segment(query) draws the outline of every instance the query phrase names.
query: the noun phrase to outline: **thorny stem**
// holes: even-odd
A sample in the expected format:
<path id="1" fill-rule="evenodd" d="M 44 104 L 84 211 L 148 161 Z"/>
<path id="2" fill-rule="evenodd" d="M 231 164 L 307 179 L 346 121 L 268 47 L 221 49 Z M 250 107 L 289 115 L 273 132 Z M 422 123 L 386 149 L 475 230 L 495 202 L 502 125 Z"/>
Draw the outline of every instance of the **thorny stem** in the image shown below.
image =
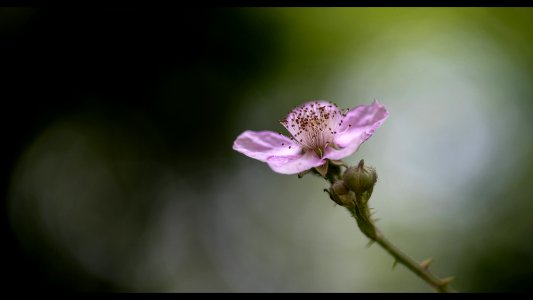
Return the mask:
<path id="1" fill-rule="evenodd" d="M 438 292 L 443 293 L 456 292 L 449 287 L 449 283 L 453 278 L 440 279 L 434 275 L 429 270 L 429 261 L 418 263 L 413 259 L 399 249 L 388 240 L 384 236 L 372 221 L 367 203 L 371 193 L 356 194 L 352 192 L 342 196 L 336 195 L 332 188 L 325 190 L 329 193 L 332 200 L 348 209 L 357 222 L 359 229 L 373 242 L 377 243 L 390 254 L 394 257 L 395 263 L 401 263 L 418 276 L 434 288 Z M 342 178 L 340 165 L 336 165 L 330 164 L 328 172 L 324 178 L 332 184 Z M 342 199 L 339 197 L 345 197 Z"/>
<path id="2" fill-rule="evenodd" d="M 378 231 L 377 238 L 374 240 L 394 257 L 398 262 L 404 265 L 413 272 L 433 287 L 437 291 L 441 293 L 447 293 L 454 291 L 448 286 L 448 282 L 445 280 L 441 280 L 431 273 L 428 269 L 423 267 L 418 263 L 395 246 L 389 241 Z"/>

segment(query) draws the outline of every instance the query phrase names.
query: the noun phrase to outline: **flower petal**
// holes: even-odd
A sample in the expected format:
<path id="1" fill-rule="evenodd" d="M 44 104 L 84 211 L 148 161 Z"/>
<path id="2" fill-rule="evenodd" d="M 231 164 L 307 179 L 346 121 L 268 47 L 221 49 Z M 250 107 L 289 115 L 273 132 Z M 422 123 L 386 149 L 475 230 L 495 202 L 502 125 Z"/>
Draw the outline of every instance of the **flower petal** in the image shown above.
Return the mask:
<path id="1" fill-rule="evenodd" d="M 325 151 L 325 153 L 323 157 L 332 160 L 340 160 L 351 155 L 352 154 L 357 150 L 361 143 L 358 144 L 354 143 L 354 144 L 344 148 L 334 149 L 336 148 L 328 147 Z"/>
<path id="2" fill-rule="evenodd" d="M 233 145 L 233 149 L 255 159 L 266 162 L 269 157 L 274 156 L 301 156 L 302 148 L 287 137 L 271 131 L 261 131 L 257 132 L 248 130 L 238 136 Z"/>
<path id="3" fill-rule="evenodd" d="M 375 130 L 380 127 L 387 118 L 389 114 L 385 107 L 377 101 L 376 100 L 370 105 L 361 105 L 349 111 L 343 119 L 343 123 L 335 137 L 334 142 L 338 148 L 338 150 L 329 146 L 323 158 L 334 159 L 342 159 L 352 154 L 358 149 L 361 144 L 371 137 Z"/>
<path id="4" fill-rule="evenodd" d="M 267 163 L 271 168 L 275 172 L 283 174 L 297 174 L 317 166 L 323 165 L 326 161 L 320 158 L 312 151 L 306 151 L 303 155 L 281 156 L 273 156 L 267 159 Z"/>

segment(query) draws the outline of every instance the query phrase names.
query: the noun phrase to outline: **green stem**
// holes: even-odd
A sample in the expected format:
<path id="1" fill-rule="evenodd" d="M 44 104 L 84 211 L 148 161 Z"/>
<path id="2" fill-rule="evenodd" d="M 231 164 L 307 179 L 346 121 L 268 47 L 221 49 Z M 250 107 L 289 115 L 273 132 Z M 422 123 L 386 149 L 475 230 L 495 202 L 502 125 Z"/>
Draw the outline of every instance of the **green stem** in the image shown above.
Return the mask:
<path id="1" fill-rule="evenodd" d="M 329 193 L 332 200 L 341 205 L 347 208 L 355 219 L 360 229 L 368 238 L 377 243 L 390 254 L 394 257 L 395 263 L 401 263 L 418 276 L 434 288 L 437 292 L 444 293 L 454 292 L 448 285 L 453 278 L 441 279 L 432 274 L 429 270 L 429 260 L 425 263 L 418 263 L 395 246 L 388 240 L 387 240 L 375 225 L 370 215 L 369 209 L 367 204 L 373 189 L 359 193 L 355 193 L 351 192 L 347 194 L 341 195 L 336 194 L 333 188 L 330 188 Z M 330 169 L 325 179 L 329 181 L 333 185 L 337 180 L 341 180 L 341 172 L 340 167 L 336 166 Z M 363 162 L 361 161 L 360 166 L 363 167 Z"/>
<path id="2" fill-rule="evenodd" d="M 428 269 L 422 266 L 395 246 L 388 240 L 376 229 L 377 233 L 377 237 L 374 241 L 378 243 L 382 247 L 390 254 L 396 259 L 396 261 L 402 264 L 429 284 L 438 292 L 442 293 L 446 293 L 453 292 L 449 287 L 447 281 L 439 279 L 434 274 L 430 273 Z"/>
<path id="3" fill-rule="evenodd" d="M 377 243 L 389 253 L 392 255 L 397 263 L 401 263 L 414 273 L 433 287 L 437 292 L 444 293 L 454 292 L 448 287 L 449 280 L 444 279 L 444 280 L 439 279 L 428 270 L 428 265 L 424 266 L 420 264 L 399 249 L 383 236 L 383 235 L 370 219 L 367 213 L 359 210 L 360 206 L 347 207 L 347 208 L 356 220 L 360 229 L 368 238 Z"/>

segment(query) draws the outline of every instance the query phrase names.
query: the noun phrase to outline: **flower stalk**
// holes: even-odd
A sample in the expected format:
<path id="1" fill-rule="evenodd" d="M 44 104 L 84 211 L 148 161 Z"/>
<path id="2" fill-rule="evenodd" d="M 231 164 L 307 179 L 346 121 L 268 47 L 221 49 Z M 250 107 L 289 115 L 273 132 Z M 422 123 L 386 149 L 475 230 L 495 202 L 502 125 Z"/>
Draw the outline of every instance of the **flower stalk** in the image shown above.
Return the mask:
<path id="1" fill-rule="evenodd" d="M 331 183 L 330 189 L 326 190 L 334 202 L 346 208 L 355 219 L 360 230 L 366 236 L 373 242 L 378 244 L 391 255 L 395 258 L 394 266 L 398 263 L 402 264 L 434 288 L 437 292 L 444 293 L 454 292 L 449 286 L 454 277 L 449 277 L 444 279 L 440 279 L 429 271 L 429 266 L 431 259 L 418 263 L 413 259 L 399 249 L 387 239 L 375 225 L 370 212 L 368 204 L 374 185 L 377 180 L 377 176 L 374 169 L 365 167 L 362 159 L 357 167 L 348 167 L 343 176 L 341 176 L 341 168 L 331 168 L 325 179 Z M 344 187 L 349 187 L 349 192 L 345 191 Z"/>

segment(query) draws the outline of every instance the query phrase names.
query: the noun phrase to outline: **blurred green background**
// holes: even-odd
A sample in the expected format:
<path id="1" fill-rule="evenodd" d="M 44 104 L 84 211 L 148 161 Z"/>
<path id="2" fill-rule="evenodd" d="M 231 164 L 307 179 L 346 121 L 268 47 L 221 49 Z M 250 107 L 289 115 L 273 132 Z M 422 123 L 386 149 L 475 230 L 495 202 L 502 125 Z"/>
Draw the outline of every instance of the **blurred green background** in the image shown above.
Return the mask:
<path id="1" fill-rule="evenodd" d="M 244 129 L 285 131 L 278 122 L 291 107 L 313 99 L 331 100 L 346 109 L 378 99 L 391 112 L 388 120 L 347 162 L 354 165 L 360 158 L 377 169 L 379 178 L 371 201 L 385 235 L 417 260 L 434 257 L 433 271 L 441 277 L 456 276 L 453 287 L 463 292 L 530 291 L 533 278 L 533 196 L 533 83 L 533 8 L 237 8 L 162 10 L 148 9 L 61 9 L 1 8 L 0 13 L 0 48 L 4 55 L 2 73 L 4 160 L 4 240 L 9 290 L 31 286 L 46 290 L 162 292 L 430 292 L 431 288 L 401 265 L 391 271 L 393 259 L 376 245 L 366 249 L 367 241 L 346 211 L 332 203 L 322 190 L 328 184 L 313 175 L 300 178 L 273 173 L 266 165 L 231 150 L 232 142 Z"/>

